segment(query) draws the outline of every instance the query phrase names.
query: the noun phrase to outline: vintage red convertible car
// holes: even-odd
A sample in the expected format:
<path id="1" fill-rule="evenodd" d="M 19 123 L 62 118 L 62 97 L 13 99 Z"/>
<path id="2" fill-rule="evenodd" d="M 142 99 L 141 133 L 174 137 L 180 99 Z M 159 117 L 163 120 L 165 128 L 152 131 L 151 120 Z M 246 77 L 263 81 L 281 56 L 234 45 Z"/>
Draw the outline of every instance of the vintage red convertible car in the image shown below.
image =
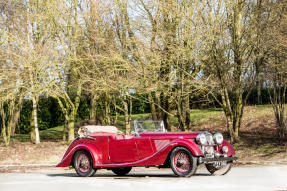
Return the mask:
<path id="1" fill-rule="evenodd" d="M 117 175 L 125 175 L 129 173 L 133 167 L 146 166 L 144 167 L 155 166 L 162 168 L 171 168 L 176 176 L 189 177 L 195 173 L 198 165 L 204 163 L 208 171 L 212 174 L 218 174 L 222 175 L 227 173 L 231 168 L 233 161 L 237 159 L 233 148 L 223 137 L 221 133 L 216 133 L 213 135 L 207 132 L 197 132 L 193 133 L 177 132 L 166 132 L 162 121 L 134 121 L 134 130 L 131 135 L 125 135 L 119 132 L 116 127 L 108 126 L 88 126 L 84 127 L 83 133 L 72 142 L 68 148 L 62 160 L 56 167 L 66 167 L 70 166 L 74 167 L 79 176 L 93 176 L 97 169 L 106 169 L 111 170 Z"/>

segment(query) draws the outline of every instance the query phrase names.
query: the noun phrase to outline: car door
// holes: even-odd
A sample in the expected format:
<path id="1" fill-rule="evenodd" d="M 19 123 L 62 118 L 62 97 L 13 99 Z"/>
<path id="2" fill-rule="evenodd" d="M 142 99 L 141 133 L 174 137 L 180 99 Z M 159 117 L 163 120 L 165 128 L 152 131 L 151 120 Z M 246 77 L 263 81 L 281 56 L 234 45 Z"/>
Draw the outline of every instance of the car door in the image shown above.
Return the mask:
<path id="1" fill-rule="evenodd" d="M 139 160 L 138 153 L 135 140 L 134 138 L 128 139 L 118 139 L 114 137 L 111 137 L 109 141 L 109 150 L 110 160 L 112 164 L 115 163 L 120 163 L 133 162 Z"/>
<path id="2" fill-rule="evenodd" d="M 154 155 L 154 151 L 152 147 L 151 140 L 149 137 L 137 137 L 135 138 L 138 151 L 139 156 L 139 160 L 141 160 L 146 158 L 152 155 L 153 153 Z"/>

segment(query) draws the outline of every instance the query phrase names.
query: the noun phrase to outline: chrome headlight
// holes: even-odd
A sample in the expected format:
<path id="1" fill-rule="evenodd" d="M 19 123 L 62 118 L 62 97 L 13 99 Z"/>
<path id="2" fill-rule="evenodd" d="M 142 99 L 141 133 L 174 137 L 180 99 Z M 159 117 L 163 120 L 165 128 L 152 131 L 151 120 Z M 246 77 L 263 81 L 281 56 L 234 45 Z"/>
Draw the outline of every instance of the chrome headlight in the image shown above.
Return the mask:
<path id="1" fill-rule="evenodd" d="M 205 137 L 206 135 L 207 144 L 209 145 L 213 145 L 214 143 L 214 142 L 212 134 L 206 131 L 205 133 L 204 131 Z"/>
<path id="2" fill-rule="evenodd" d="M 214 134 L 213 138 L 216 144 L 220 145 L 221 143 L 222 145 L 223 139 L 223 135 L 222 134 L 217 132 L 217 133 Z"/>
<path id="3" fill-rule="evenodd" d="M 206 145 L 207 143 L 206 135 L 203 133 L 201 133 L 197 135 L 196 139 L 197 143 L 201 144 L 202 145 Z"/>
<path id="4" fill-rule="evenodd" d="M 227 146 L 223 146 L 222 148 L 222 152 L 226 154 L 228 151 L 229 150 Z"/>

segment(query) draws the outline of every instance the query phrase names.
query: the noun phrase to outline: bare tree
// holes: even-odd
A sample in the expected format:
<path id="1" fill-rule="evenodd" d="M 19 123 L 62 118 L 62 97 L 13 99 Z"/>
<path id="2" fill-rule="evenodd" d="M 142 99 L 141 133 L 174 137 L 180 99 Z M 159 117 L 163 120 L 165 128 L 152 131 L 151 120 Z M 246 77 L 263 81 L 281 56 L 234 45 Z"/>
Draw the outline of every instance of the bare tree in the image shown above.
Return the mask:
<path id="1" fill-rule="evenodd" d="M 53 70 L 52 71 L 55 62 L 53 62 L 56 57 L 55 44 L 52 37 L 54 30 L 52 30 L 52 16 L 44 14 L 44 12 L 51 12 L 56 4 L 49 4 L 45 1 L 22 1 L 17 1 L 0 3 L 3 10 L 2 18 L 5 24 L 1 31 L 5 40 L 2 48 L 3 62 L 9 65 L 12 70 L 11 72 L 18 76 L 15 78 L 14 89 L 21 93 L 21 96 L 32 99 L 33 106 L 31 124 L 31 140 L 37 144 L 40 143 L 40 139 L 38 127 L 37 114 L 37 101 L 39 96 L 46 93 L 51 86 L 55 76 Z M 10 72 L 8 67 L 3 68 L 4 73 Z M 15 116 L 20 114 L 16 111 Z M 20 109 L 20 105 L 16 107 Z"/>
<path id="2" fill-rule="evenodd" d="M 239 132 L 241 125 L 242 118 L 247 99 L 251 92 L 255 84 L 257 74 L 255 70 L 254 63 L 258 57 L 258 55 L 255 56 L 254 51 L 256 36 L 254 35 L 253 18 L 256 16 L 253 11 L 254 2 L 242 0 L 236 1 L 218 1 L 206 2 L 206 15 L 203 11 L 203 20 L 207 23 L 206 28 L 206 42 L 204 48 L 203 46 L 205 56 L 203 60 L 206 64 L 205 71 L 206 74 L 210 75 L 209 87 L 213 87 L 215 93 L 214 97 L 222 107 L 225 113 L 227 129 L 232 142 L 235 142 L 239 140 Z M 218 93 L 221 97 L 221 99 L 217 99 Z"/>
<path id="3" fill-rule="evenodd" d="M 282 139 L 287 139 L 287 124 L 285 110 L 286 99 L 287 83 L 287 61 L 286 63 L 287 55 L 287 15 L 287 5 L 286 1 L 277 1 L 275 2 L 270 2 L 265 5 L 266 11 L 269 16 L 266 22 L 268 26 L 262 35 L 264 39 L 260 45 L 268 50 L 268 58 L 267 58 L 264 66 L 265 84 L 267 88 L 275 116 L 277 129 L 278 137 Z"/>

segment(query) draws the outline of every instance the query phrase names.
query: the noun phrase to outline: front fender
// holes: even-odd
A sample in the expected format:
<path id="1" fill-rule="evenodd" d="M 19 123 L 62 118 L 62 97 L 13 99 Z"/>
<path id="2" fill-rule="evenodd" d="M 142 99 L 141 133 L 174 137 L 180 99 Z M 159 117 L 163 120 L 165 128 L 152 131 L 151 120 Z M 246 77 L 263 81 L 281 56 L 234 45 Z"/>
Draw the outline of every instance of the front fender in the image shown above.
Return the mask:
<path id="1" fill-rule="evenodd" d="M 74 155 L 76 151 L 81 150 L 85 150 L 89 152 L 91 156 L 93 161 L 93 165 L 94 167 L 100 164 L 102 164 L 102 153 L 95 145 L 88 143 L 80 143 L 82 144 L 78 144 L 72 148 L 69 147 L 67 151 L 70 151 L 66 154 L 65 154 L 62 160 L 56 167 L 67 167 L 71 165 L 73 161 L 72 160 Z"/>
<path id="2" fill-rule="evenodd" d="M 191 151 L 194 156 L 203 156 L 203 154 L 199 146 L 195 143 L 191 141 L 182 139 L 177 139 L 179 140 L 175 140 L 175 142 L 171 145 L 174 147 L 183 146 L 187 148 Z"/>
<path id="3" fill-rule="evenodd" d="M 230 156 L 234 156 L 235 154 L 234 148 L 233 147 L 230 143 L 225 140 L 224 140 L 221 146 L 220 145 L 220 150 L 223 146 L 227 146 L 228 148 L 227 156 L 229 157 Z"/>

